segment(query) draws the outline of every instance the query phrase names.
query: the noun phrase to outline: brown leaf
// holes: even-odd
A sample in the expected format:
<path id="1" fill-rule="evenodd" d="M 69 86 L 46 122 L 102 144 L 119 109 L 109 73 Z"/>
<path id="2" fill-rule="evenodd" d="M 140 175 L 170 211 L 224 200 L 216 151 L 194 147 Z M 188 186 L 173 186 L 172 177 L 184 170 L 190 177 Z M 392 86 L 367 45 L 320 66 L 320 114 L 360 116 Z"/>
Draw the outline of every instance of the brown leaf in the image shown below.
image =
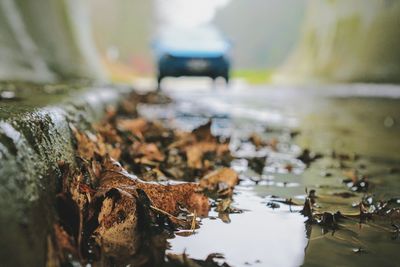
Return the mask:
<path id="1" fill-rule="evenodd" d="M 186 183 L 170 185 L 165 185 L 154 183 L 147 183 L 140 180 L 134 176 L 130 175 L 116 162 L 107 157 L 103 164 L 99 187 L 97 192 L 94 197 L 96 201 L 101 201 L 101 207 L 98 216 L 98 226 L 94 232 L 95 241 L 102 249 L 104 253 L 115 255 L 132 255 L 137 252 L 141 243 L 138 226 L 138 221 L 147 219 L 140 217 L 144 214 L 138 212 L 138 205 L 148 205 L 145 203 L 140 203 L 140 199 L 138 193 L 138 189 L 145 193 L 150 206 L 155 212 L 168 216 L 172 223 L 190 229 L 194 221 L 183 221 L 175 217 L 181 212 L 181 208 L 187 209 L 191 212 L 204 216 L 208 215 L 209 205 L 208 198 L 201 194 L 196 192 L 198 185 L 194 183 Z"/>
<path id="2" fill-rule="evenodd" d="M 103 156 L 108 153 L 107 147 L 102 136 L 100 135 L 95 135 L 89 132 L 90 131 L 84 132 L 78 131 L 74 125 L 70 124 L 70 127 L 74 135 L 77 145 L 77 153 L 82 159 L 89 160 L 93 159 L 95 155 Z"/>
<path id="3" fill-rule="evenodd" d="M 90 140 L 86 134 L 79 131 L 71 124 L 70 127 L 73 133 L 77 143 L 77 154 L 81 157 L 85 159 L 91 159 L 95 156 L 94 155 L 96 149 L 96 145 Z"/>
<path id="4" fill-rule="evenodd" d="M 126 99 L 122 101 L 119 106 L 119 112 L 123 114 L 127 114 L 136 116 L 137 114 L 137 107 L 138 101 L 135 99 Z"/>
<path id="5" fill-rule="evenodd" d="M 211 127 L 212 123 L 210 119 L 206 124 L 200 126 L 192 131 L 192 134 L 196 137 L 197 141 L 203 141 L 212 142 L 216 142 L 216 138 L 212 135 L 211 131 Z"/>
<path id="6" fill-rule="evenodd" d="M 184 180 L 194 180 L 208 171 L 229 161 L 225 155 L 230 155 L 229 144 L 220 141 L 211 134 L 211 121 L 188 133 L 166 128 L 162 122 L 150 122 L 143 118 L 128 119 L 120 114 L 137 116 L 136 106 L 143 101 L 152 103 L 166 100 L 159 99 L 158 95 L 140 95 L 135 93 L 130 95 L 118 109 L 109 109 L 105 118 L 100 125 L 94 128 L 98 134 L 87 131 L 83 132 L 70 125 L 76 140 L 79 168 L 74 171 L 66 167 L 63 182 L 63 190 L 57 196 L 61 204 L 72 209 L 59 217 L 63 225 L 72 226 L 70 233 L 77 251 L 84 251 L 92 236 L 100 249 L 101 254 L 119 256 L 135 254 L 143 243 L 143 229 L 137 225 L 145 226 L 160 222 L 165 223 L 161 219 L 169 218 L 168 223 L 181 229 L 189 229 L 193 232 L 198 226 L 197 216 L 207 216 L 210 208 L 209 199 L 201 192 L 205 188 L 197 183 L 176 183 L 164 184 L 144 181 L 128 173 L 116 160 L 120 160 L 122 164 L 146 180 L 162 180 L 173 177 Z M 238 182 L 237 173 L 225 168 L 204 179 L 205 186 L 219 191 L 220 195 L 232 195 L 233 188 Z M 85 261 L 84 256 L 79 255 L 80 260 Z"/>
<path id="7" fill-rule="evenodd" d="M 161 170 L 157 168 L 154 168 L 149 171 L 145 172 L 141 178 L 145 181 L 162 181 L 167 180 L 166 176 Z"/>
<path id="8" fill-rule="evenodd" d="M 197 141 L 195 136 L 191 133 L 181 132 L 177 131 L 175 134 L 175 136 L 176 140 L 173 143 L 169 144 L 168 149 L 181 148 L 183 148 L 187 146 L 196 142 Z"/>
<path id="9" fill-rule="evenodd" d="M 226 184 L 227 187 L 232 188 L 237 185 L 239 181 L 238 174 L 233 170 L 229 168 L 222 168 L 220 169 L 212 172 L 207 175 L 200 180 L 200 186 L 202 189 L 206 189 L 210 191 L 213 191 L 218 190 L 220 182 L 221 183 Z"/>
<path id="10" fill-rule="evenodd" d="M 95 241 L 99 244 L 105 253 L 115 255 L 132 255 L 136 253 L 140 244 L 139 236 L 137 227 L 138 217 L 136 203 L 137 197 L 125 191 L 112 188 L 105 194 L 106 196 L 102 202 L 100 211 L 98 217 L 98 226 L 94 232 Z"/>
<path id="11" fill-rule="evenodd" d="M 146 130 L 148 127 L 148 123 L 145 119 L 141 118 L 136 118 L 138 119 L 121 119 L 117 121 L 117 127 L 122 130 L 131 132 L 134 135 L 140 137 L 138 138 L 143 138 L 143 134 Z"/>
<path id="12" fill-rule="evenodd" d="M 229 212 L 230 208 L 231 208 L 232 200 L 233 199 L 226 198 L 228 199 L 224 199 L 218 202 L 216 209 L 217 212 Z"/>
<path id="13" fill-rule="evenodd" d="M 203 162 L 202 162 L 204 154 L 208 152 L 216 151 L 217 147 L 217 143 L 205 142 L 200 142 L 195 144 L 191 145 L 186 148 L 186 153 L 187 157 L 188 165 L 190 168 L 201 169 L 203 168 Z"/>
<path id="14" fill-rule="evenodd" d="M 134 152 L 139 158 L 143 159 L 143 158 L 149 161 L 164 161 L 165 157 L 164 154 L 161 153 L 156 144 L 152 143 L 140 143 L 136 142 L 133 146 Z"/>
<path id="15" fill-rule="evenodd" d="M 180 206 L 185 208 L 192 212 L 196 211 L 196 214 L 205 216 L 209 209 L 209 205 L 208 198 L 202 194 L 197 192 L 200 186 L 196 183 L 182 183 L 170 185 L 166 185 L 155 183 L 148 183 L 128 174 L 119 164 L 113 164 L 109 162 L 106 166 L 101 178 L 99 192 L 113 188 L 117 188 L 134 194 L 138 188 L 144 191 L 150 200 L 153 206 L 175 216 L 179 214 L 180 210 Z"/>
<path id="16" fill-rule="evenodd" d="M 115 127 L 111 124 L 107 122 L 100 124 L 94 127 L 99 134 L 104 138 L 105 142 L 107 142 L 113 144 L 117 143 L 121 143 L 122 141 L 121 137 L 119 136 Z"/>

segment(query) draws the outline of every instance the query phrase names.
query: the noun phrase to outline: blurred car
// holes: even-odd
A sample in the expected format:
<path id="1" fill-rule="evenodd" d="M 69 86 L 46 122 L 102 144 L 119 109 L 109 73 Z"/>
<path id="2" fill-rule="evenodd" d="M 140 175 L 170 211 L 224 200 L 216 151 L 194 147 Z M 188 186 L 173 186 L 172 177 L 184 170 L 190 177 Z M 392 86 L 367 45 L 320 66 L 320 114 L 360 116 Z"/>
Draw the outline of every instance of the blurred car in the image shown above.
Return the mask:
<path id="1" fill-rule="evenodd" d="M 197 76 L 205 76 L 214 79 L 221 77 L 225 79 L 226 83 L 229 83 L 230 68 L 231 62 L 229 54 L 231 46 L 229 41 L 222 36 L 214 27 L 203 27 L 187 29 L 176 29 L 176 28 L 164 30 L 159 36 L 153 44 L 153 48 L 156 56 L 158 71 L 157 79 L 159 90 L 162 79 L 166 77 Z"/>

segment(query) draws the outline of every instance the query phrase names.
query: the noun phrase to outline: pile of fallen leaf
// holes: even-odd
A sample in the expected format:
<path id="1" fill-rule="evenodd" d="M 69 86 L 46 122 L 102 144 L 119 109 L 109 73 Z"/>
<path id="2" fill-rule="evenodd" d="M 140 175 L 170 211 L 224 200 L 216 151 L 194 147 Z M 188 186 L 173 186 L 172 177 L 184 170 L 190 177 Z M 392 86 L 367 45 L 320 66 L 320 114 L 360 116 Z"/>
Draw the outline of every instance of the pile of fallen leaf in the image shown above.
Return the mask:
<path id="1" fill-rule="evenodd" d="M 205 265 L 194 265 L 193 259 L 189 261 L 185 255 L 164 257 L 165 249 L 159 248 L 161 241 L 154 235 L 148 234 L 156 232 L 170 235 L 174 233 L 189 234 L 199 227 L 199 218 L 207 216 L 212 202 L 220 213 L 237 212 L 231 207 L 233 188 L 238 182 L 238 174 L 228 167 L 231 160 L 228 141 L 211 134 L 211 121 L 189 132 L 185 132 L 167 127 L 164 122 L 147 120 L 138 116 L 137 108 L 140 103 L 166 103 L 170 101 L 165 95 L 152 93 L 143 95 L 132 93 L 116 108 L 109 108 L 103 121 L 89 130 L 83 131 L 70 124 L 75 139 L 77 159 L 76 167 L 60 162 L 62 181 L 57 198 L 58 223 L 54 225 L 54 237 L 51 241 L 52 246 L 48 261 L 57 266 L 66 262 L 75 261 L 83 264 L 100 262 L 107 265 L 117 265 L 136 256 L 135 266 L 160 266 L 169 262 L 179 262 L 183 267 L 186 260 L 193 263 L 189 266 L 219 266 L 212 257 L 204 261 Z M 143 258 L 143 250 L 151 254 Z M 147 251 L 155 247 L 156 251 L 152 253 Z"/>

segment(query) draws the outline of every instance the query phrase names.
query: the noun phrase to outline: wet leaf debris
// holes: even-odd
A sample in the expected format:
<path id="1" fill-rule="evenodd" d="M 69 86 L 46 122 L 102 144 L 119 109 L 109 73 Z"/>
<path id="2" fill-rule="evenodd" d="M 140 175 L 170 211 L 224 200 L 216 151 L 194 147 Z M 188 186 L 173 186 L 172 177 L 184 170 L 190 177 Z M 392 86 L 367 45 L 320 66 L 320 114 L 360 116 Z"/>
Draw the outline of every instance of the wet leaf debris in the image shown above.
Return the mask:
<path id="1" fill-rule="evenodd" d="M 177 109 L 174 118 L 149 119 L 142 111 L 157 105 L 171 104 L 171 99 L 164 95 L 155 93 L 141 94 L 133 92 L 116 107 L 109 107 L 103 120 L 86 128 L 80 128 L 72 121 L 70 127 L 75 139 L 76 149 L 76 164 L 59 163 L 63 178 L 57 197 L 58 220 L 54 227 L 54 233 L 51 242 L 55 262 L 96 266 L 229 266 L 221 254 L 211 254 L 205 259 L 195 259 L 185 252 L 171 250 L 172 238 L 195 237 L 202 229 L 202 218 L 235 224 L 234 213 L 250 213 L 251 209 L 239 209 L 241 203 L 234 202 L 246 188 L 267 190 L 268 195 L 259 198 L 269 213 L 278 215 L 283 212 L 300 213 L 304 216 L 306 238 L 311 242 L 350 233 L 352 237 L 339 239 L 346 247 L 351 243 L 351 247 L 363 252 L 372 250 L 358 233 L 362 228 L 365 233 L 369 229 L 385 234 L 394 240 L 399 240 L 400 218 L 400 201 L 396 198 L 387 200 L 386 195 L 373 195 L 379 184 L 375 177 L 386 173 L 369 170 L 368 158 L 354 154 L 319 152 L 297 146 L 292 142 L 293 136 L 287 129 L 275 129 L 274 134 L 258 132 L 250 127 L 244 131 L 236 129 L 227 136 L 217 136 L 210 130 L 217 125 L 215 117 L 202 114 L 196 114 L 183 118 L 192 126 L 192 120 L 198 122 L 195 127 L 182 127 L 191 131 L 185 131 L 172 127 L 179 114 Z M 310 176 L 315 183 L 303 183 Z M 311 189 L 299 193 L 303 186 Z M 390 174 L 397 173 L 391 169 Z"/>
<path id="2" fill-rule="evenodd" d="M 196 262 L 183 255 L 165 257 L 165 248 L 158 248 L 165 241 L 149 244 L 149 240 L 162 236 L 169 236 L 184 231 L 193 231 L 200 227 L 200 218 L 207 216 L 210 209 L 210 195 L 214 198 L 213 202 L 224 203 L 224 208 L 218 211 L 225 213 L 234 212 L 230 205 L 234 187 L 239 181 L 237 173 L 228 167 L 232 158 L 227 140 L 223 140 L 211 133 L 211 121 L 189 132 L 185 132 L 167 127 L 160 121 L 150 121 L 138 116 L 136 108 L 139 103 L 165 103 L 170 100 L 165 96 L 151 93 L 144 95 L 133 93 L 116 108 L 109 109 L 104 120 L 86 130 L 80 130 L 71 122 L 70 127 L 75 138 L 77 162 L 75 166 L 59 162 L 63 178 L 57 198 L 58 222 L 54 226 L 54 244 L 57 257 L 54 261 L 63 263 L 72 259 L 83 264 L 100 262 L 109 264 L 113 262 L 118 264 L 141 255 L 137 266 L 160 266 L 169 262 L 179 262 L 184 266 L 193 266 L 186 262 Z M 202 263 L 198 262 L 196 266 L 229 266 L 215 264 L 213 256 Z M 150 250 L 157 249 L 158 257 L 149 256 L 143 258 L 143 246 Z"/>

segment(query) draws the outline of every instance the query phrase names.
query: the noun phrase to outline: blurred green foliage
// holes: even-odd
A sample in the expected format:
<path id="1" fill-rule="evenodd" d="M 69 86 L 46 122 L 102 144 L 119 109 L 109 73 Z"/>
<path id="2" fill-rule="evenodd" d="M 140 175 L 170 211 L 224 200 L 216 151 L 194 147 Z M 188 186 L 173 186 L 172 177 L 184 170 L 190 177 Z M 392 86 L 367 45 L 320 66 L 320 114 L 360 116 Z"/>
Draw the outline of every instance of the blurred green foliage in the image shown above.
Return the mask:
<path id="1" fill-rule="evenodd" d="M 261 84 L 270 83 L 273 72 L 272 70 L 256 69 L 240 69 L 238 70 L 234 70 L 232 73 L 232 77 L 235 78 L 240 78 L 251 84 Z"/>

